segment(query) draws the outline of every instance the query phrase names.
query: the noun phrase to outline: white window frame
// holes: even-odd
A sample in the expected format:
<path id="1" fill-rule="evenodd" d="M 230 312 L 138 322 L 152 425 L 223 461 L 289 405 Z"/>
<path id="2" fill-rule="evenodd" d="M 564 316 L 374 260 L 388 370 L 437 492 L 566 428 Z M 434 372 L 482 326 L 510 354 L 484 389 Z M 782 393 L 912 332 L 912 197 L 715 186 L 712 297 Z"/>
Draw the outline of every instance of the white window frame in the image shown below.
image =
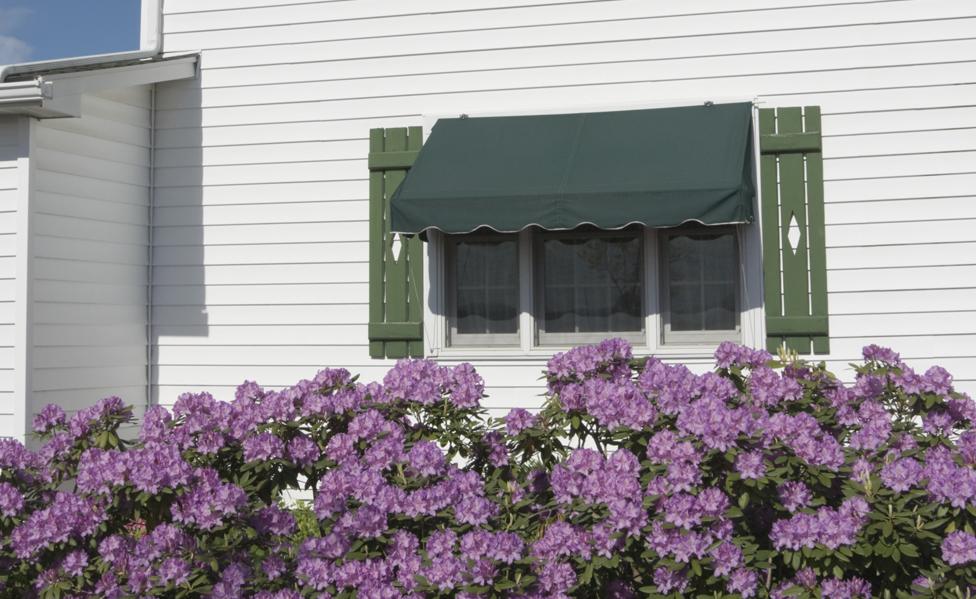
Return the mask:
<path id="1" fill-rule="evenodd" d="M 444 235 L 436 230 L 429 231 L 424 246 L 424 285 L 425 307 L 424 334 L 427 357 L 454 360 L 538 361 L 583 342 L 563 346 L 540 345 L 535 342 L 534 296 L 532 258 L 532 230 L 519 231 L 519 277 L 520 309 L 518 346 L 452 346 L 448 345 L 449 321 L 447 309 Z M 737 231 L 739 276 L 739 343 L 754 347 L 765 347 L 765 313 L 763 305 L 763 283 L 760 210 L 758 106 L 764 102 L 759 97 L 707 98 L 715 103 L 748 102 L 753 103 L 753 161 L 756 180 L 752 223 L 732 225 Z M 643 240 L 645 271 L 645 326 L 643 342 L 633 342 L 634 352 L 640 355 L 652 354 L 674 360 L 711 360 L 717 342 L 664 344 L 660 286 L 659 237 L 656 229 L 645 227 Z M 665 102 L 656 99 L 623 104 L 562 106 L 499 111 L 497 107 L 463 111 L 443 109 L 427 111 L 423 117 L 424 133 L 426 137 L 439 118 L 455 118 L 463 113 L 469 116 L 505 116 L 607 111 L 701 105 L 706 99 L 681 99 Z"/>

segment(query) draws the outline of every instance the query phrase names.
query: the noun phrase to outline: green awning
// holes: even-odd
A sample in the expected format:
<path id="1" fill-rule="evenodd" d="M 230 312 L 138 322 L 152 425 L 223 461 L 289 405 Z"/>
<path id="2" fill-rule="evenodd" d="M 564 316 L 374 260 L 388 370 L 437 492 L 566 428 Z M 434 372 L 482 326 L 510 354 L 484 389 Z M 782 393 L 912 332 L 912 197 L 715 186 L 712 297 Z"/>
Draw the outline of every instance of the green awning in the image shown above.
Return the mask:
<path id="1" fill-rule="evenodd" d="M 636 223 L 654 227 L 669 227 L 692 221 L 710 225 L 749 222 L 753 219 L 751 126 L 752 104 L 741 103 L 685 107 L 555 115 L 439 119 L 391 202 L 391 231 L 416 234 L 432 228 L 449 233 L 466 233 L 485 226 L 500 232 L 514 232 L 533 225 L 552 230 L 571 229 L 586 223 L 610 230 Z"/>

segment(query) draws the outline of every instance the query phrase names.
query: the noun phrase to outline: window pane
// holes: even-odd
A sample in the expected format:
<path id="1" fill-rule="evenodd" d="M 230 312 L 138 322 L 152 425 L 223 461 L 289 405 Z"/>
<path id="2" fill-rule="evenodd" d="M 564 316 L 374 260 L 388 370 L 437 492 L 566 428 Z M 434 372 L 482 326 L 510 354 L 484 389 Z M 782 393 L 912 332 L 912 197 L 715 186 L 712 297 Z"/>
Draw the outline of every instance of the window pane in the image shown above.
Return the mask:
<path id="1" fill-rule="evenodd" d="M 456 242 L 455 247 L 456 315 L 456 330 L 458 334 L 493 334 L 517 332 L 518 304 L 517 247 L 516 240 L 473 240 Z"/>
<path id="2" fill-rule="evenodd" d="M 543 283 L 542 287 L 544 320 L 540 325 L 545 333 L 576 333 L 629 332 L 642 330 L 641 249 L 639 235 L 627 234 L 619 236 L 586 238 L 578 235 L 546 238 L 543 242 Z"/>
<path id="3" fill-rule="evenodd" d="M 691 331 L 734 330 L 736 326 L 736 300 L 737 262 L 734 236 L 731 232 L 717 233 L 697 232 L 670 236 L 667 241 L 668 296 L 670 309 L 670 327 L 672 331 Z"/>

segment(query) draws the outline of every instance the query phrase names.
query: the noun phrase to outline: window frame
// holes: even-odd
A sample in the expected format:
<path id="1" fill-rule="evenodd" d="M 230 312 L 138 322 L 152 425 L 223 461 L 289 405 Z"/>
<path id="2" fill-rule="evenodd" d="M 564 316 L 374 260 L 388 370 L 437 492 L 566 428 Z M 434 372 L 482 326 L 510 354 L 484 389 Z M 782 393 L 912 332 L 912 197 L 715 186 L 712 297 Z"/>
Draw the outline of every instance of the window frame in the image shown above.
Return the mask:
<path id="1" fill-rule="evenodd" d="M 576 343 L 561 346 L 535 344 L 533 308 L 534 294 L 531 269 L 531 232 L 527 229 L 519 232 L 520 342 L 519 346 L 448 346 L 446 308 L 444 299 L 445 269 L 443 233 L 434 229 L 427 232 L 428 243 L 424 243 L 424 328 L 427 356 L 433 359 L 513 362 L 545 360 L 556 352 L 568 349 Z M 761 227 L 761 189 L 759 185 L 761 166 L 759 144 L 754 142 L 752 158 L 755 188 L 754 209 L 755 219 L 752 223 L 726 225 L 736 228 L 739 253 L 739 343 L 761 348 L 766 342 L 765 313 L 763 302 L 763 273 Z M 455 118 L 462 114 L 473 116 L 512 116 L 674 107 L 700 104 L 707 100 L 718 103 L 747 101 L 753 103 L 753 140 L 759 140 L 758 109 L 766 101 L 758 96 L 728 96 L 706 98 L 662 100 L 658 97 L 637 98 L 629 102 L 551 104 L 532 107 L 516 106 L 499 108 L 495 101 L 481 106 L 465 106 L 464 111 L 440 108 L 424 111 L 422 118 L 424 136 L 428 135 L 439 118 Z M 646 318 L 644 343 L 633 343 L 635 352 L 691 362 L 712 363 L 715 344 L 678 342 L 664 345 L 658 282 L 659 264 L 655 249 L 658 243 L 658 230 L 645 228 L 643 242 L 646 278 L 644 302 Z"/>
<path id="2" fill-rule="evenodd" d="M 743 275 L 740 256 L 740 234 L 733 226 L 719 225 L 705 229 L 700 227 L 684 226 L 662 230 L 658 235 L 657 257 L 659 264 L 659 273 L 658 277 L 661 337 L 660 343 L 665 346 L 684 345 L 702 345 L 715 346 L 724 341 L 741 341 L 741 291 Z M 735 302 L 734 312 L 735 316 L 735 329 L 696 331 L 670 331 L 670 297 L 667 242 L 670 237 L 679 236 L 684 234 L 703 231 L 711 228 L 718 233 L 730 232 L 733 236 L 733 242 L 735 253 L 735 263 L 740 267 L 734 277 L 735 290 L 734 294 Z"/>
<path id="3" fill-rule="evenodd" d="M 608 337 L 619 337 L 634 343 L 642 343 L 646 340 L 647 318 L 647 253 L 644 247 L 647 238 L 641 231 L 628 228 L 613 230 L 582 230 L 554 231 L 538 230 L 532 231 L 532 277 L 534 336 L 534 345 L 540 347 L 573 345 L 599 342 Z M 622 237 L 624 233 L 638 237 L 640 260 L 639 282 L 641 290 L 641 301 L 640 318 L 643 320 L 640 331 L 624 332 L 549 333 L 543 329 L 545 308 L 544 303 L 545 257 L 543 245 L 547 239 L 564 238 L 591 239 L 595 238 Z"/>
<path id="4" fill-rule="evenodd" d="M 521 294 L 521 266 L 519 256 L 518 234 L 479 232 L 469 234 L 444 236 L 443 240 L 444 246 L 444 305 L 446 309 L 447 329 L 446 345 L 453 347 L 516 347 L 520 346 L 521 319 L 517 313 L 515 333 L 457 333 L 457 281 L 451 267 L 456 264 L 457 254 L 457 243 L 461 241 L 490 241 L 509 238 L 516 243 L 516 293 Z M 519 305 L 519 314 L 522 306 Z"/>

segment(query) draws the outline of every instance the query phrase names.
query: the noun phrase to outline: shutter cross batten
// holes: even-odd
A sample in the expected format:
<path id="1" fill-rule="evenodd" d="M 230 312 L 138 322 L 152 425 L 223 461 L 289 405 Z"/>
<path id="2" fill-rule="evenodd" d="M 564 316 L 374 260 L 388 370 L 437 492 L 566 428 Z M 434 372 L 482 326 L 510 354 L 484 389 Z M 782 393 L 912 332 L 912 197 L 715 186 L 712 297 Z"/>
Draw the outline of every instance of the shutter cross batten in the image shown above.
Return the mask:
<path id="1" fill-rule="evenodd" d="M 775 351 L 782 345 L 803 355 L 829 353 L 826 266 L 821 120 L 819 107 L 759 109 L 761 207 L 763 248 L 764 294 L 768 350 Z"/>
<path id="2" fill-rule="evenodd" d="M 369 215 L 369 353 L 372 358 L 423 357 L 423 246 L 418 236 L 406 237 L 390 233 L 390 199 L 418 155 L 422 142 L 422 131 L 420 127 L 371 129 L 368 163 L 370 174 Z"/>

